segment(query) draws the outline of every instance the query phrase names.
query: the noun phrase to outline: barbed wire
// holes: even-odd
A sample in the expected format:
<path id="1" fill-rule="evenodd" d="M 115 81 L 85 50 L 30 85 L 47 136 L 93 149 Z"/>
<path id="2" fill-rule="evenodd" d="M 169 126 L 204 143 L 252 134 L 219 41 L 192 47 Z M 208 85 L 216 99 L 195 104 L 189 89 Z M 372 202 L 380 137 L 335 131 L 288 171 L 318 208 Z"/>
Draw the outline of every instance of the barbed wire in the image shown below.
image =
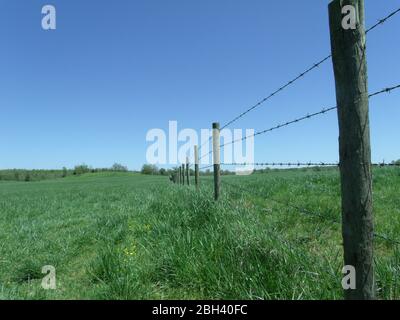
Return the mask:
<path id="1" fill-rule="evenodd" d="M 269 167 L 324 167 L 340 167 L 340 163 L 336 162 L 337 163 L 323 162 L 261 162 L 249 163 L 243 162 L 245 163 L 220 163 L 220 166 L 254 166 L 258 167 L 262 166 Z M 371 163 L 371 166 L 380 168 L 387 167 L 400 167 L 400 163 L 394 162 L 389 163 L 384 162 L 376 163 Z M 207 165 L 199 168 L 200 171 L 213 167 L 213 164 Z M 194 167 L 193 163 L 190 167 Z"/>
<path id="2" fill-rule="evenodd" d="M 222 144 L 220 147 L 222 148 L 228 145 L 234 144 L 234 143 L 247 140 L 247 139 L 261 135 L 290 125 L 296 123 L 300 122 L 304 120 L 312 118 L 326 113 L 336 109 L 338 107 L 335 107 L 337 106 L 329 108 L 325 109 L 325 108 L 318 112 L 310 114 L 307 114 L 307 115 L 297 119 L 283 123 L 267 129 L 259 131 L 251 135 L 246 136 L 242 138 L 236 139 L 230 142 Z"/>
<path id="3" fill-rule="evenodd" d="M 335 166 L 340 167 L 340 163 L 336 162 L 337 163 L 321 162 L 308 162 L 304 163 L 300 162 L 263 162 L 249 163 L 243 162 L 245 163 L 222 163 L 219 165 L 224 166 L 279 166 L 284 167 L 282 166 L 291 167 L 308 167 L 312 166 L 325 167 L 330 167 Z M 400 168 L 400 163 L 395 163 L 397 162 L 388 163 L 382 162 L 380 163 L 371 163 L 372 166 L 382 167 L 393 166 L 399 166 Z"/>
<path id="4" fill-rule="evenodd" d="M 220 145 L 220 148 L 239 142 L 242 142 L 248 139 L 273 131 L 303 121 L 329 112 L 337 109 L 337 105 L 336 107 L 325 108 L 320 111 L 310 114 L 308 114 L 302 117 L 294 119 L 294 120 L 286 122 L 264 130 L 259 131 L 251 135 L 246 136 L 242 138 L 236 139 L 224 144 Z M 374 97 L 384 93 L 391 93 L 392 91 L 400 88 L 400 84 L 395 86 L 389 87 L 383 89 L 368 95 L 368 99 Z M 200 156 L 199 161 L 213 153 L 212 149 L 211 151 L 205 154 L 201 158 Z"/>
<path id="5" fill-rule="evenodd" d="M 400 8 L 399 8 L 392 12 L 384 18 L 380 19 L 376 24 L 367 29 L 365 33 L 367 34 L 368 33 L 380 25 L 381 25 L 387 21 L 389 19 L 395 15 L 400 12 Z"/>
<path id="6" fill-rule="evenodd" d="M 373 163 L 372 166 L 381 167 L 400 167 L 400 163 L 395 162 L 389 163 L 381 162 L 383 163 Z"/>
<path id="7" fill-rule="evenodd" d="M 276 199 L 271 197 L 267 197 L 269 201 L 270 200 L 274 202 L 296 210 L 301 213 L 312 216 L 316 216 L 321 218 L 324 220 L 329 221 L 336 224 L 340 224 L 342 222 L 338 220 L 333 218 L 330 218 L 325 215 L 318 212 L 312 211 L 306 208 L 301 207 L 290 203 L 288 201 L 284 201 Z M 258 195 L 263 197 L 266 195 L 262 195 L 254 190 L 245 189 L 245 188 L 237 184 L 232 183 L 228 183 L 225 179 L 223 183 L 235 189 L 235 192 L 238 188 L 239 189 L 247 193 L 251 193 L 253 192 Z M 390 242 L 394 244 L 400 245 L 400 241 L 379 233 L 374 233 L 374 237 L 380 238 L 386 241 Z"/>
<path id="8" fill-rule="evenodd" d="M 383 93 L 391 93 L 391 91 L 395 90 L 400 88 L 400 84 L 392 87 L 386 88 L 385 88 L 381 90 L 371 94 L 368 96 L 369 98 L 379 95 Z"/>
<path id="9" fill-rule="evenodd" d="M 285 89 L 315 69 L 328 60 L 333 56 L 330 54 L 321 60 L 313 64 L 313 66 L 309 68 L 293 79 L 288 82 L 284 85 L 267 96 L 254 105 L 249 108 L 248 109 L 232 119 L 222 126 L 221 130 L 232 124 L 250 112 L 257 108 L 268 100 L 275 96 L 277 94 Z M 366 30 L 366 34 L 368 33 L 377 27 L 385 23 L 389 19 L 391 18 L 399 12 L 400 12 L 400 7 L 385 17 L 381 19 L 375 24 Z"/>
<path id="10" fill-rule="evenodd" d="M 298 167 L 303 166 L 337 166 L 340 164 L 336 163 L 329 163 L 321 162 L 317 163 L 313 162 L 304 163 L 298 162 L 269 162 L 263 162 L 249 163 L 243 162 L 245 163 L 221 163 L 221 165 L 226 166 L 289 166 L 287 167 L 295 166 L 293 167 L 298 166 Z"/>
<path id="11" fill-rule="evenodd" d="M 199 161 L 213 153 L 212 149 L 211 151 L 207 153 L 201 157 L 200 156 Z"/>
<path id="12" fill-rule="evenodd" d="M 324 109 L 318 112 L 311 114 L 307 114 L 306 116 L 287 122 L 283 124 L 280 124 L 271 128 L 266 129 L 261 131 L 259 131 L 251 135 L 246 136 L 242 138 L 236 139 L 230 142 L 220 145 L 220 149 L 228 145 L 235 144 L 233 143 L 244 141 L 250 138 L 270 132 L 295 123 L 314 117 L 319 115 L 324 114 L 337 108 L 337 106 L 326 109 Z M 199 160 L 200 160 L 212 154 L 212 149 L 211 151 L 203 155 Z"/>
<path id="13" fill-rule="evenodd" d="M 333 56 L 330 54 L 321 60 L 313 64 L 313 66 L 307 69 L 298 76 L 293 79 L 289 81 L 284 85 L 267 96 L 254 105 L 231 120 L 226 123 L 226 124 L 222 126 L 221 130 L 232 124 L 270 99 L 280 92 L 282 91 L 318 67 Z M 366 30 L 366 34 L 368 33 L 377 27 L 385 23 L 389 19 L 395 15 L 400 12 L 400 8 L 399 8 L 389 14 L 385 17 L 381 19 L 375 24 Z M 210 138 L 200 146 L 198 150 L 200 151 L 205 144 L 209 143 L 212 139 L 212 137 L 208 137 Z M 202 158 L 208 155 L 208 154 L 203 156 Z"/>
<path id="14" fill-rule="evenodd" d="M 210 168 L 214 166 L 212 163 L 211 165 L 209 165 L 199 168 L 199 170 L 204 170 Z"/>
<path id="15" fill-rule="evenodd" d="M 237 142 L 241 142 L 254 137 L 273 131 L 305 120 L 324 114 L 325 114 L 338 108 L 337 107 L 336 105 L 335 107 L 325 108 L 320 111 L 310 114 L 308 114 L 302 117 L 278 125 L 261 131 L 259 131 L 251 135 L 249 135 L 239 139 L 236 139 L 227 143 L 222 144 L 220 147 L 222 148 L 228 145 L 229 145 L 233 144 Z M 381 94 L 385 93 L 389 93 L 392 91 L 400 88 L 400 84 L 395 86 L 386 88 L 368 95 L 368 98 L 374 97 Z M 213 152 L 212 151 L 211 152 L 205 155 L 206 156 Z"/>
<path id="16" fill-rule="evenodd" d="M 234 118 L 226 123 L 226 124 L 222 126 L 221 130 L 227 127 L 235 122 L 264 103 L 268 100 L 275 96 L 277 94 L 285 89 L 318 67 L 326 61 L 332 57 L 332 55 L 327 56 L 321 60 L 313 64 L 313 66 L 309 68 L 293 79 L 289 81 L 284 85 L 267 96 L 251 107 Z"/>
<path id="17" fill-rule="evenodd" d="M 212 141 L 212 136 L 210 136 L 207 141 L 206 141 L 201 145 L 200 146 L 198 149 L 198 152 L 200 152 L 200 151 L 205 144 L 210 143 L 211 139 Z"/>

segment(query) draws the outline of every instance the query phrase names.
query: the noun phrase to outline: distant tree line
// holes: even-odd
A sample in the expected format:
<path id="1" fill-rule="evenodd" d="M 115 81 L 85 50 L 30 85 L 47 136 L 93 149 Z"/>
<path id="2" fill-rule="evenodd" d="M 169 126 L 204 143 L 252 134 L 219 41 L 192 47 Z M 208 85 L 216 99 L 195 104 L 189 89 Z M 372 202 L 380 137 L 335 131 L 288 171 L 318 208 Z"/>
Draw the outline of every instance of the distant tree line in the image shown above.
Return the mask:
<path id="1" fill-rule="evenodd" d="M 158 168 L 157 166 L 150 164 L 146 164 L 142 166 L 140 173 L 147 175 L 160 175 L 171 176 L 179 172 L 179 167 L 175 167 L 170 169 Z M 315 171 L 319 171 L 329 169 L 335 169 L 335 167 L 330 168 L 326 168 L 315 166 L 317 167 L 306 168 L 308 167 L 296 168 L 285 168 L 285 170 L 299 170 L 306 171 L 310 170 Z M 254 169 L 253 174 L 264 174 L 273 171 L 278 171 L 283 169 L 271 168 L 266 168 L 258 169 Z M 206 169 L 208 170 L 200 171 L 200 176 L 206 176 L 213 175 L 213 171 L 210 169 Z M 221 175 L 231 175 L 235 174 L 235 171 L 225 170 L 220 170 Z M 193 167 L 190 170 L 190 176 L 194 176 L 195 173 Z M 393 164 L 400 164 L 400 160 L 391 162 Z"/>
<path id="2" fill-rule="evenodd" d="M 90 173 L 105 172 L 129 172 L 127 167 L 117 163 L 115 163 L 109 168 L 93 168 L 85 164 L 76 165 L 73 169 L 62 168 L 61 170 L 34 170 L 16 169 L 0 170 L 0 181 L 23 181 L 27 182 L 32 181 L 39 181 L 43 180 L 60 178 L 64 178 L 68 176 L 78 176 L 84 174 Z"/>
<path id="3" fill-rule="evenodd" d="M 127 167 L 117 163 L 115 163 L 109 168 L 93 168 L 85 164 L 83 164 L 75 166 L 71 173 L 74 175 L 80 175 L 88 173 L 107 172 L 128 172 L 128 168 Z"/>
<path id="4" fill-rule="evenodd" d="M 64 178 L 70 176 L 79 176 L 85 174 L 104 172 L 129 172 L 128 168 L 118 163 L 114 163 L 110 168 L 93 168 L 85 164 L 76 165 L 73 169 L 62 168 L 61 170 L 36 170 L 14 169 L 0 170 L 0 181 L 25 181 L 25 182 L 46 180 L 49 179 Z M 179 167 L 169 168 L 171 169 L 159 168 L 156 165 L 146 164 L 141 167 L 140 174 L 151 175 L 172 176 L 179 172 Z M 266 173 L 270 171 L 279 170 L 277 169 L 263 168 L 265 169 L 257 169 L 252 173 L 257 174 Z M 208 169 L 204 171 L 200 171 L 200 175 L 205 176 L 209 176 L 213 174 L 212 170 Z M 236 172 L 227 170 L 221 170 L 221 175 L 232 175 Z M 317 167 L 312 168 L 301 168 L 301 170 L 310 170 L 319 171 L 323 168 Z M 195 173 L 192 167 L 189 174 L 193 177 Z M 396 164 L 400 165 L 400 160 L 392 161 L 392 164 Z"/>
<path id="5" fill-rule="evenodd" d="M 33 170 L 13 169 L 8 170 L 0 170 L 0 181 L 23 181 L 27 182 L 32 181 L 38 181 L 48 179 L 53 179 L 62 177 L 63 171 L 61 170 Z"/>
<path id="6" fill-rule="evenodd" d="M 144 164 L 141 169 L 140 173 L 147 175 L 155 175 L 170 176 L 174 174 L 179 172 L 179 167 L 176 167 L 168 169 L 160 168 L 160 170 L 157 166 L 150 164 Z M 221 170 L 221 175 L 231 175 L 236 173 L 228 170 Z M 211 175 L 214 173 L 208 169 L 204 171 L 200 171 L 200 175 Z M 191 176 L 194 176 L 195 172 L 193 168 L 190 168 L 189 171 Z"/>

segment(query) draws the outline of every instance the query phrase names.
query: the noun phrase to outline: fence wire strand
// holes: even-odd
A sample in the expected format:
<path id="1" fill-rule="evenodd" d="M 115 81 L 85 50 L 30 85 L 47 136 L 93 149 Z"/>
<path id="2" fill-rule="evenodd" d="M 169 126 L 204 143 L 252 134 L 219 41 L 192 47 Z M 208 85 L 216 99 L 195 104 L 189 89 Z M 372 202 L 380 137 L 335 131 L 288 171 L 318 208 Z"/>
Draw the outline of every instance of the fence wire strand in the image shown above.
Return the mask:
<path id="1" fill-rule="evenodd" d="M 384 24 L 387 20 L 391 18 L 395 15 L 400 12 L 400 7 L 385 17 L 379 20 L 378 21 L 378 22 L 369 28 L 367 29 L 365 33 L 367 34 L 374 29 L 380 25 Z"/>
<path id="2" fill-rule="evenodd" d="M 312 167 L 310 166 L 319 167 L 340 167 L 340 163 L 338 162 L 333 163 L 327 162 L 261 162 L 249 163 L 243 162 L 245 163 L 222 163 L 219 165 L 224 166 L 262 166 L 293 167 Z M 383 162 L 379 163 L 371 163 L 371 166 L 381 167 L 396 166 L 400 166 L 400 163 L 395 163 L 397 162 L 388 163 Z"/>
<path id="3" fill-rule="evenodd" d="M 273 97 L 277 94 L 285 89 L 318 67 L 333 56 L 329 55 L 328 56 L 317 62 L 313 64 L 313 66 L 309 68 L 293 79 L 289 81 L 284 85 L 266 97 L 264 98 L 254 105 L 231 120 L 226 123 L 226 124 L 222 126 L 221 130 L 227 127 L 235 122 L 241 118 L 261 105 Z"/>

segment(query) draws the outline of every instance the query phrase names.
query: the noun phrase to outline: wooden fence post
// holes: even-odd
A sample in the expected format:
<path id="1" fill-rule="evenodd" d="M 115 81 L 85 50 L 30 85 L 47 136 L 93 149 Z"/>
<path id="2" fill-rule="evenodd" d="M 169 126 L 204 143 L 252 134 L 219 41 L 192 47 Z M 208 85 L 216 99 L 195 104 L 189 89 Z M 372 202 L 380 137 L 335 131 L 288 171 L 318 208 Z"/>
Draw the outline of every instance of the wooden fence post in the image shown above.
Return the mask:
<path id="1" fill-rule="evenodd" d="M 194 147 L 195 169 L 195 184 L 197 189 L 199 189 L 199 160 L 198 151 L 198 147 L 196 144 Z"/>
<path id="2" fill-rule="evenodd" d="M 186 165 L 182 164 L 182 184 L 185 185 L 185 166 Z"/>
<path id="3" fill-rule="evenodd" d="M 178 174 L 178 184 L 181 184 L 181 168 L 179 165 L 177 176 Z"/>
<path id="4" fill-rule="evenodd" d="M 369 106 L 367 79 L 366 46 L 364 8 L 364 0 L 333 0 L 329 6 L 330 28 L 332 53 L 336 87 L 336 96 L 338 109 L 340 165 L 342 208 L 342 231 L 344 250 L 344 262 L 346 266 L 353 266 L 355 270 L 356 288 L 345 290 L 345 299 L 375 299 L 375 291 L 373 257 L 373 244 L 374 232 L 372 204 L 371 153 L 370 147 Z M 354 29 L 345 29 L 342 25 L 343 18 L 342 9 L 346 4 L 355 7 L 357 24 Z"/>
<path id="5" fill-rule="evenodd" d="M 189 157 L 187 157 L 186 160 L 186 171 L 187 185 L 190 186 L 190 170 L 189 161 Z"/>
<path id="6" fill-rule="evenodd" d="M 220 190 L 220 124 L 218 123 L 214 123 L 212 124 L 213 132 L 213 154 L 214 176 L 214 196 L 215 200 L 219 200 Z"/>

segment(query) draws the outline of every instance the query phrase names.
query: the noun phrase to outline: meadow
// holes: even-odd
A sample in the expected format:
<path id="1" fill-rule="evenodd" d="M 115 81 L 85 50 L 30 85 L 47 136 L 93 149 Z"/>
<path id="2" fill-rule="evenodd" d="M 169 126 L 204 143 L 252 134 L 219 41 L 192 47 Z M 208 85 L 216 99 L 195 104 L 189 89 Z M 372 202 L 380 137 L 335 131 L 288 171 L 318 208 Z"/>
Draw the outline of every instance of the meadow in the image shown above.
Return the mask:
<path id="1" fill-rule="evenodd" d="M 145 176 L 140 174 L 107 172 L 34 182 L 18 182 L 0 181 L 0 299 L 342 299 L 341 270 L 343 265 L 341 235 L 339 174 L 337 169 L 312 169 L 274 170 L 246 177 L 224 176 L 222 180 L 221 199 L 217 203 L 213 200 L 212 177 L 201 177 L 201 188 L 173 185 L 166 176 Z M 387 239 L 400 240 L 400 172 L 399 168 L 375 168 L 373 173 L 375 223 L 376 227 L 375 260 L 378 295 L 379 299 L 400 299 L 400 244 Z M 57 290 L 44 290 L 41 286 L 43 265 L 52 265 L 56 268 Z"/>

